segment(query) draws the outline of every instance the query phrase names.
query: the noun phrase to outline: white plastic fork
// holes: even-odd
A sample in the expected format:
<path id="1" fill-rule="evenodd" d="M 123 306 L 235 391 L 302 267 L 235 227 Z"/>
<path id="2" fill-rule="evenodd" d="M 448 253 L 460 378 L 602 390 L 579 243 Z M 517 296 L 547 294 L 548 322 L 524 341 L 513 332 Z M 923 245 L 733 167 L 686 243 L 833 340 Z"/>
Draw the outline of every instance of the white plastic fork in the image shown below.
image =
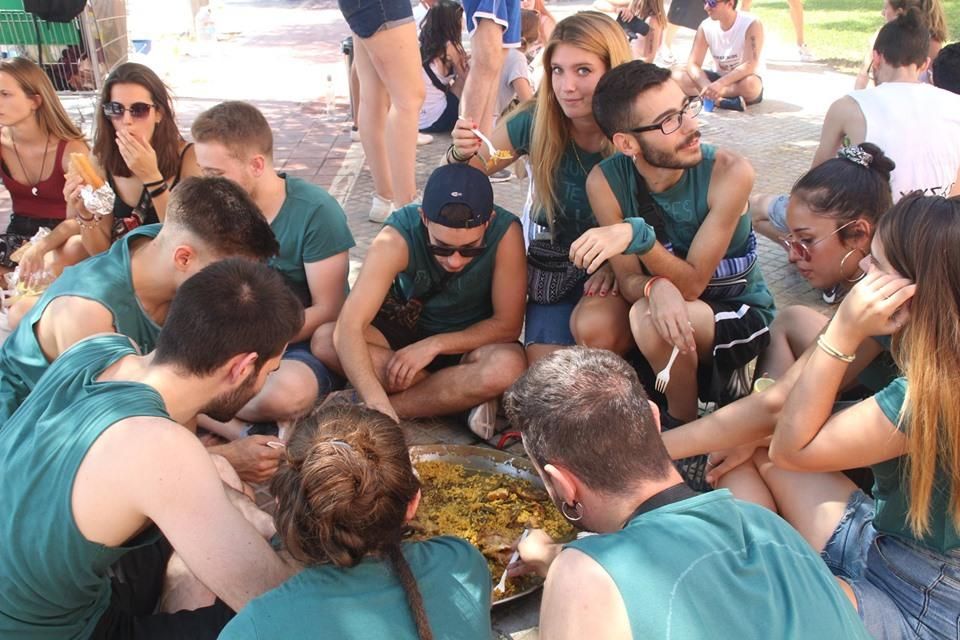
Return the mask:
<path id="1" fill-rule="evenodd" d="M 520 556 L 519 549 L 516 549 L 512 555 L 498 583 L 494 588 L 494 592 L 498 592 L 503 593 L 505 590 L 508 571 L 508 568 L 518 560 Z M 518 543 L 523 542 L 530 532 L 530 528 L 525 528 L 520 537 Z"/>
<path id="2" fill-rule="evenodd" d="M 494 158 L 497 153 L 497 150 L 490 140 L 478 129 L 474 128 L 470 131 L 475 135 L 487 146 L 490 156 L 490 158 Z M 458 118 L 467 122 L 470 122 L 462 117 Z"/>
<path id="3" fill-rule="evenodd" d="M 670 371 L 678 354 L 679 350 L 678 346 L 674 346 L 668 362 L 665 368 L 656 375 L 655 388 L 659 393 L 664 393 L 670 381 Z"/>

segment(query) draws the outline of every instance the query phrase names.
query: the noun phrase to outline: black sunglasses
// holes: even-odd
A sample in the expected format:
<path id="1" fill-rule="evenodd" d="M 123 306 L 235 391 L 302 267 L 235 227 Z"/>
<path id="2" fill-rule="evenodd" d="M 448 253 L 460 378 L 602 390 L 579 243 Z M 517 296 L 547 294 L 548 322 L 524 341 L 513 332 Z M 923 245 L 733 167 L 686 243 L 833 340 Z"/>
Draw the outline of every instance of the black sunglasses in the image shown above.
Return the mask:
<path id="1" fill-rule="evenodd" d="M 428 249 L 434 256 L 445 257 L 449 257 L 458 252 L 463 258 L 472 258 L 480 256 L 487 248 L 485 245 L 475 246 L 445 246 L 428 243 Z"/>
<path id="2" fill-rule="evenodd" d="M 134 119 L 142 119 L 148 116 L 155 105 L 149 103 L 137 102 L 128 107 L 119 102 L 111 101 L 103 104 L 102 109 L 105 116 L 111 119 L 120 119 L 124 117 L 125 112 L 129 111 L 131 115 Z"/>

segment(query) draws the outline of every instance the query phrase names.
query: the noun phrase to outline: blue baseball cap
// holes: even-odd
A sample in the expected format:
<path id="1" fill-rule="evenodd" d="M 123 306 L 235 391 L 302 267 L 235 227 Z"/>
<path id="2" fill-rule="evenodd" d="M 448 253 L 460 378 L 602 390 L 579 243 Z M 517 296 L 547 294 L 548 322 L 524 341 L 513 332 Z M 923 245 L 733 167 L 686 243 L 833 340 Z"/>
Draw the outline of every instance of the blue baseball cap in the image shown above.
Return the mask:
<path id="1" fill-rule="evenodd" d="M 493 190 L 488 177 L 481 171 L 466 164 L 451 164 L 438 167 L 430 176 L 424 188 L 422 203 L 422 210 L 427 219 L 440 225 L 452 228 L 474 228 L 482 225 L 490 220 L 493 209 Z M 444 208 L 451 204 L 463 205 L 468 211 L 468 215 L 445 215 Z"/>

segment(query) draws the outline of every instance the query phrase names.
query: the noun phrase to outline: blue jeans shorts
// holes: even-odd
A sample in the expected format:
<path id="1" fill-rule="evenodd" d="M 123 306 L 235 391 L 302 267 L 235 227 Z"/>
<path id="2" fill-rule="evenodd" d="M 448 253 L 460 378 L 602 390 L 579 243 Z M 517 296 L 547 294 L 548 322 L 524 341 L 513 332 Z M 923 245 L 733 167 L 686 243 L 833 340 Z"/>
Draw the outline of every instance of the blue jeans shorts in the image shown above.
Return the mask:
<path id="1" fill-rule="evenodd" d="M 548 305 L 527 302 L 524 335 L 524 347 L 533 344 L 542 344 L 568 346 L 576 344 L 570 328 L 571 315 L 583 294 L 583 287 L 579 286 L 558 303 Z"/>
<path id="2" fill-rule="evenodd" d="M 877 532 L 873 525 L 874 501 L 858 489 L 850 496 L 845 513 L 821 555 L 833 573 L 848 582 L 855 594 L 860 615 L 871 635 L 879 640 L 887 639 L 960 637 L 960 552 L 955 550 L 945 555 L 903 539 Z"/>
<path id="3" fill-rule="evenodd" d="M 492 20 L 499 25 L 504 28 L 502 43 L 505 48 L 516 48 L 520 46 L 521 38 L 520 9 L 520 0 L 463 0 L 463 4 L 468 31 L 471 36 L 477 27 L 479 19 L 484 18 Z"/>
<path id="4" fill-rule="evenodd" d="M 768 219 L 776 229 L 785 235 L 791 233 L 786 219 L 789 194 L 780 194 L 770 203 L 767 213 Z"/>
<path id="5" fill-rule="evenodd" d="M 332 391 L 343 387 L 345 382 L 339 375 L 331 371 L 311 353 L 309 341 L 290 343 L 280 360 L 291 360 L 303 363 L 309 367 L 317 380 L 320 398 Z"/>
<path id="6" fill-rule="evenodd" d="M 339 8 L 351 31 L 360 38 L 369 38 L 379 31 L 413 21 L 412 4 L 407 0 L 338 0 Z"/>

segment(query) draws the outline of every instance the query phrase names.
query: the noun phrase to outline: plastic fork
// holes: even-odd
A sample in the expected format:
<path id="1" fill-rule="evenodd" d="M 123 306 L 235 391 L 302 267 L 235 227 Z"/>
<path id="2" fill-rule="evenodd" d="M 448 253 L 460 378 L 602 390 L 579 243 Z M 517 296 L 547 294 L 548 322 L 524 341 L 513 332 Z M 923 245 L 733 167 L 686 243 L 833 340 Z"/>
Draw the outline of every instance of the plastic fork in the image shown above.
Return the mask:
<path id="1" fill-rule="evenodd" d="M 659 393 L 664 393 L 670 381 L 670 371 L 679 352 L 679 347 L 675 346 L 674 347 L 668 362 L 665 368 L 656 375 L 655 388 Z"/>
<path id="2" fill-rule="evenodd" d="M 506 566 L 499 582 L 494 588 L 494 592 L 503 592 L 505 591 L 508 568 L 520 558 L 519 549 L 515 550 Z M 518 542 L 518 546 L 530 533 L 530 529 L 526 528 L 522 533 Z"/>
<path id="3" fill-rule="evenodd" d="M 474 128 L 470 131 L 479 138 L 486 146 L 490 155 L 489 158 L 494 158 L 498 152 L 498 151 L 492 143 L 479 129 Z M 463 117 L 458 117 L 465 122 L 469 122 L 470 121 Z"/>

